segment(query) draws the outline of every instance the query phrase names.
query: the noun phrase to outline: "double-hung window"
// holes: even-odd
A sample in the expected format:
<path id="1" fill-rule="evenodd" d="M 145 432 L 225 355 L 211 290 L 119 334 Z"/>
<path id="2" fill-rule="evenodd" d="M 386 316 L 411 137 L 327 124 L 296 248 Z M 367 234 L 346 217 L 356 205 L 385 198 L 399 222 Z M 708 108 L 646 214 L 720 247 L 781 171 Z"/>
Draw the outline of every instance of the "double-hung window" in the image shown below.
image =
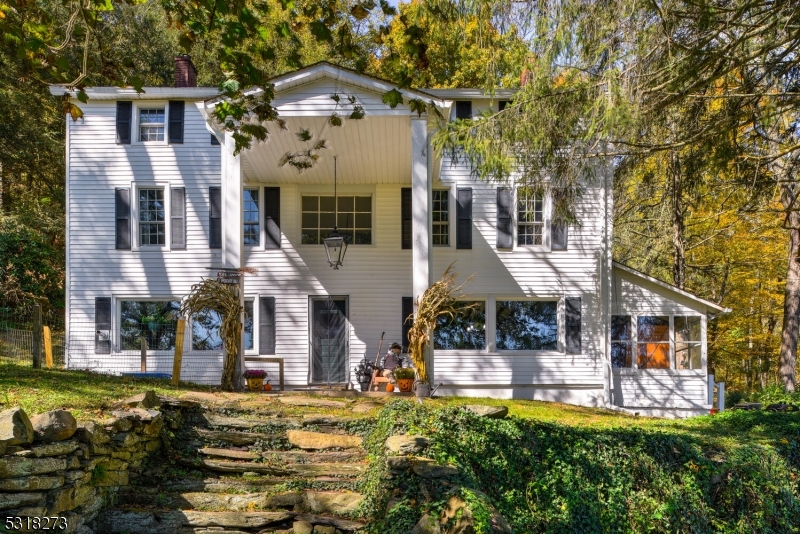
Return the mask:
<path id="1" fill-rule="evenodd" d="M 544 245 L 545 224 L 544 197 L 541 192 L 535 192 L 529 188 L 525 187 L 520 187 L 517 192 L 517 246 Z"/>
<path id="2" fill-rule="evenodd" d="M 611 358 L 613 367 L 633 367 L 632 321 L 631 315 L 613 315 L 611 323 Z"/>
<path id="3" fill-rule="evenodd" d="M 701 318 L 698 316 L 674 316 L 676 368 L 681 369 L 702 369 L 702 349 Z"/>
<path id="4" fill-rule="evenodd" d="M 260 244 L 259 202 L 259 189 L 245 189 L 243 199 L 243 235 L 244 245 L 257 246 Z"/>
<path id="5" fill-rule="evenodd" d="M 164 188 L 154 187 L 138 188 L 137 194 L 138 200 L 139 246 L 164 246 L 166 243 L 166 224 L 165 193 Z"/>
<path id="6" fill-rule="evenodd" d="M 449 203 L 448 198 L 449 194 L 449 190 L 432 190 L 432 244 L 436 246 L 449 246 Z"/>
<path id="7" fill-rule="evenodd" d="M 139 142 L 158 141 L 164 141 L 165 129 L 165 122 L 166 114 L 164 108 L 139 108 Z"/>
<path id="8" fill-rule="evenodd" d="M 335 226 L 338 232 L 348 244 L 363 245 L 372 244 L 372 196 L 362 196 L 320 196 L 302 195 L 302 244 L 322 244 L 324 240 L 329 237 Z"/>

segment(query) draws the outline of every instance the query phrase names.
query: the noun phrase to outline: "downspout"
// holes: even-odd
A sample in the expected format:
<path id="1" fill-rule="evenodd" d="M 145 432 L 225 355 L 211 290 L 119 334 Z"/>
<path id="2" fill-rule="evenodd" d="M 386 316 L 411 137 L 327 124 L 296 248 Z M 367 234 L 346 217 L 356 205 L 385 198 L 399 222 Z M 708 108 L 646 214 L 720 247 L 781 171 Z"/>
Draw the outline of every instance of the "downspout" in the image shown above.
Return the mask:
<path id="1" fill-rule="evenodd" d="M 611 225 L 610 220 L 612 209 L 613 196 L 610 191 L 609 185 L 610 169 L 607 161 L 603 163 L 604 175 L 604 234 L 603 271 L 602 284 L 606 285 L 602 292 L 604 296 L 603 311 L 604 357 L 603 361 L 604 381 L 604 400 L 607 407 L 612 406 L 612 399 L 611 382 L 613 374 L 610 358 L 610 320 L 612 300 L 611 289 L 612 265 L 610 248 L 611 244 Z"/>
<path id="2" fill-rule="evenodd" d="M 427 216 L 428 234 L 428 254 L 431 258 L 429 264 L 431 267 L 428 274 L 429 277 L 428 284 L 429 288 L 433 282 L 433 262 L 432 253 L 433 249 L 432 242 L 432 186 L 433 176 L 432 171 L 433 167 L 432 158 L 433 160 L 432 147 L 432 137 L 435 132 L 429 130 L 426 134 L 426 151 L 427 181 L 428 211 Z M 431 385 L 435 384 L 435 368 L 433 343 L 430 343 L 427 350 L 429 351 L 428 358 L 429 382 Z"/>

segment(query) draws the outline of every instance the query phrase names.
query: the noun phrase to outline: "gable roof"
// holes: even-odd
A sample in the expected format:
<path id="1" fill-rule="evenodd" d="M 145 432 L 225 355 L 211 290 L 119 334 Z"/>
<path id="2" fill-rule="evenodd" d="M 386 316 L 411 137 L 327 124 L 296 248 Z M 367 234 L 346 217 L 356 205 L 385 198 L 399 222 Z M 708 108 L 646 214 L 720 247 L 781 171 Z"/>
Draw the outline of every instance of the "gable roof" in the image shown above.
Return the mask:
<path id="1" fill-rule="evenodd" d="M 718 313 L 729 313 L 732 309 L 726 308 L 681 289 L 673 285 L 660 280 L 634 269 L 624 264 L 614 261 L 613 268 L 621 270 L 634 277 L 657 285 L 664 289 L 675 294 L 680 295 L 703 305 L 707 308 Z"/>
<path id="2" fill-rule="evenodd" d="M 387 80 L 365 74 L 325 61 L 321 61 L 305 67 L 271 78 L 270 82 L 274 87 L 276 92 L 288 89 L 311 82 L 324 77 L 334 79 L 375 92 L 384 93 L 393 89 L 398 89 L 406 99 L 412 98 L 432 100 L 438 105 L 442 105 L 442 100 L 437 96 L 431 93 L 416 89 L 399 89 L 397 85 Z"/>

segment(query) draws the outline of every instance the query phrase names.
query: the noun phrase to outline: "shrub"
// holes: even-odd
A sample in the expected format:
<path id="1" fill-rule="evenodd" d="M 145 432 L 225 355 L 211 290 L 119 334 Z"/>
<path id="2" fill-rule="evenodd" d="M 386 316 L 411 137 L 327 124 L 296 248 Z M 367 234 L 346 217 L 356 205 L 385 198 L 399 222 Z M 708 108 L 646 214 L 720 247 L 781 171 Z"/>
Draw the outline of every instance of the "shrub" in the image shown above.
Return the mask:
<path id="1" fill-rule="evenodd" d="M 379 416 L 372 435 L 365 442 L 373 459 L 381 460 L 386 436 L 406 432 L 426 435 L 430 441 L 429 454 L 439 462 L 457 465 L 460 474 L 449 482 L 462 488 L 462 496 L 478 491 L 487 495 L 490 502 L 511 524 L 515 532 L 592 533 L 654 532 L 799 533 L 800 525 L 796 520 L 800 511 L 800 414 L 736 411 L 690 421 L 629 428 L 597 428 L 565 425 L 518 418 L 488 419 L 454 406 L 441 408 L 402 401 L 391 402 Z M 426 512 L 436 516 L 447 498 L 445 485 L 407 473 L 398 479 L 387 479 L 384 462 L 378 460 L 368 493 L 371 532 L 389 532 L 391 527 L 385 508 L 389 495 L 408 504 L 392 513 L 393 521 L 402 515 L 403 528 Z"/>

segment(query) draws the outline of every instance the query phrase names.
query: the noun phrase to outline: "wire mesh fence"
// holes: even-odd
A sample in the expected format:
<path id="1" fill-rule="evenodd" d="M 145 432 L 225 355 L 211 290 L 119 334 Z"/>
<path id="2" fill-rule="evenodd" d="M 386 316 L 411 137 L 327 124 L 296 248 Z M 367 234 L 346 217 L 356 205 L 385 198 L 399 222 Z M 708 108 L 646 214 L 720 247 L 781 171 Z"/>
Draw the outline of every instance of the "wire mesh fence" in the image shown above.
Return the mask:
<path id="1" fill-rule="evenodd" d="M 47 366 L 64 367 L 66 360 L 66 336 L 64 316 L 55 311 L 42 312 L 40 307 L 33 303 L 23 303 L 12 306 L 0 304 L 0 356 L 12 359 L 20 363 L 33 365 L 36 358 L 41 366 Z"/>
<path id="2" fill-rule="evenodd" d="M 178 318 L 176 314 L 150 313 L 146 309 L 137 314 L 121 315 L 118 327 L 112 330 L 101 330 L 94 321 L 73 317 L 68 321 L 56 312 L 43 313 L 33 304 L 10 306 L 0 304 L 0 356 L 24 365 L 34 365 L 38 358 L 41 367 L 63 367 L 117 375 L 126 374 L 165 378 L 173 376 L 177 343 L 183 348 L 180 369 L 180 381 L 219 386 L 223 368 L 224 354 L 216 318 L 202 315 L 194 318 L 186 329 L 181 344 L 177 330 Z M 266 371 L 272 384 L 278 387 L 282 366 L 277 361 L 253 361 L 252 325 L 246 325 L 244 338 L 246 358 L 245 369 L 261 369 Z"/>

